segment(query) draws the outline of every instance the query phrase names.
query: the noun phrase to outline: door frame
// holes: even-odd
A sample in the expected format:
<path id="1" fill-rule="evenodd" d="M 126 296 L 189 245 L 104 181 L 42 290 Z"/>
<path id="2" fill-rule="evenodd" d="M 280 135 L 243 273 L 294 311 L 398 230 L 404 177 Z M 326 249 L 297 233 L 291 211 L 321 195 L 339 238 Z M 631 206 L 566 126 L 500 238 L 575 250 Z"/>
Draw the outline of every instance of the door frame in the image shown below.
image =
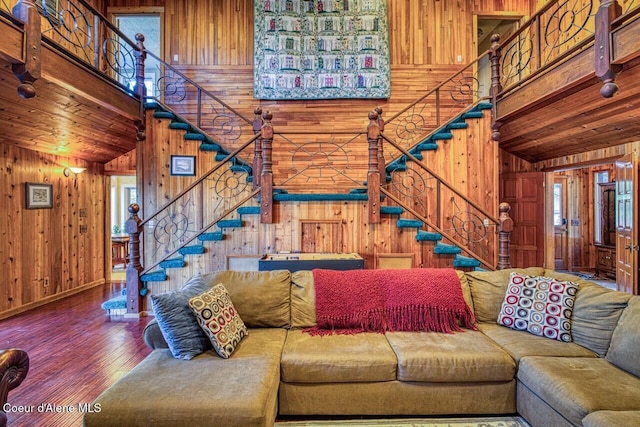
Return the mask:
<path id="1" fill-rule="evenodd" d="M 569 239 L 569 232 L 570 228 L 568 222 L 569 213 L 568 210 L 568 203 L 569 199 L 568 195 L 569 191 L 568 185 L 569 181 L 568 177 L 564 175 L 554 174 L 553 181 L 554 181 L 550 192 L 553 196 L 555 184 L 559 183 L 562 185 L 561 204 L 561 214 L 565 223 L 561 226 L 564 226 L 563 237 L 564 243 L 561 256 L 563 261 L 565 270 L 570 270 L 573 265 L 568 245 Z M 549 218 L 553 228 L 554 238 L 554 245 L 553 249 L 554 259 L 553 268 L 557 270 L 555 256 L 556 250 L 555 243 L 556 227 L 560 227 L 555 224 L 553 210 L 555 202 L 555 198 L 552 198 L 552 212 Z"/>

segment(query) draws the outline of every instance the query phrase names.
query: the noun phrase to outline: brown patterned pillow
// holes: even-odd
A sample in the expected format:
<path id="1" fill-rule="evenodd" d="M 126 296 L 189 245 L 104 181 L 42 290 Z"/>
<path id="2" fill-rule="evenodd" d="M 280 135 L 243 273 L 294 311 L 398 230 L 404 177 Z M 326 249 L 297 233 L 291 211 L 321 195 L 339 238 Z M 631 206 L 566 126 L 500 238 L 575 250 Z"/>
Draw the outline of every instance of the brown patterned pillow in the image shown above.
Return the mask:
<path id="1" fill-rule="evenodd" d="M 189 300 L 189 306 L 196 316 L 199 324 L 209 338 L 217 354 L 223 358 L 229 358 L 243 338 L 248 335 L 248 330 L 235 309 L 233 304 L 225 287 L 221 284 L 217 284 L 208 291 Z"/>
<path id="2" fill-rule="evenodd" d="M 571 316 L 578 287 L 576 283 L 546 277 L 521 275 L 515 272 L 511 274 L 504 301 L 498 319 L 498 324 L 517 330 L 526 331 L 533 334 L 565 342 L 571 342 Z"/>

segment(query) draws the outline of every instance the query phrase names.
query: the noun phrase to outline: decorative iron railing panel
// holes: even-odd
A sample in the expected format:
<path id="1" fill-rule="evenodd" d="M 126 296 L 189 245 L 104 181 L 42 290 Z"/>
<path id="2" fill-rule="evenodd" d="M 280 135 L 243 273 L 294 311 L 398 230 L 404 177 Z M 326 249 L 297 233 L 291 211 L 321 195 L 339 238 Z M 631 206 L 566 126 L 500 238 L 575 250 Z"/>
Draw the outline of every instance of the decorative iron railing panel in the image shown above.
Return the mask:
<path id="1" fill-rule="evenodd" d="M 443 125 L 459 115 L 473 104 L 488 96 L 491 85 L 491 78 L 489 56 L 485 54 L 466 66 L 415 102 L 390 118 L 385 118 L 384 129 L 385 136 L 393 140 L 407 150 L 426 140 L 429 135 L 441 129 Z M 387 144 L 384 152 L 386 163 L 400 156 L 400 152 Z"/>
<path id="2" fill-rule="evenodd" d="M 301 190 L 309 193 L 328 192 L 335 193 L 363 187 L 367 177 L 367 157 L 355 155 L 366 150 L 367 143 L 366 134 L 354 132 L 352 133 L 335 133 L 322 135 L 299 133 L 278 133 L 274 135 L 273 146 L 278 148 L 273 153 L 274 175 L 279 178 L 274 183 L 274 187 L 296 191 Z"/>
<path id="3" fill-rule="evenodd" d="M 596 0 L 558 0 L 549 2 L 512 36 L 502 42 L 501 81 L 504 90 L 517 84 L 536 72 L 550 65 L 573 50 L 581 48 L 594 34 L 595 28 L 595 16 L 600 2 Z"/>

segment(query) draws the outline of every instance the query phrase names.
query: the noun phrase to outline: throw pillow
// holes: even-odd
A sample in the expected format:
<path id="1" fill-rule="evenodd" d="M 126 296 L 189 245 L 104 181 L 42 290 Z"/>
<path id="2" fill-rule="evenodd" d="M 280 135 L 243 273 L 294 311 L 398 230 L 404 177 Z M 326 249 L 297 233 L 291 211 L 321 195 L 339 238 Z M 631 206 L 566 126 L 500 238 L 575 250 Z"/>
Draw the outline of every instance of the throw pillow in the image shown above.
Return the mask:
<path id="1" fill-rule="evenodd" d="M 200 327 L 195 317 L 189 307 L 189 299 L 208 290 L 209 286 L 201 275 L 196 275 L 187 281 L 183 288 L 172 292 L 150 296 L 154 313 L 163 336 L 168 345 L 173 357 L 178 359 L 189 360 L 211 348 L 211 343 Z"/>
<path id="2" fill-rule="evenodd" d="M 526 331 L 535 335 L 566 342 L 571 342 L 571 316 L 578 287 L 577 283 L 538 276 L 526 276 L 515 272 L 511 274 L 507 290 L 498 319 L 498 323 L 512 329 Z"/>
<path id="3" fill-rule="evenodd" d="M 191 309 L 195 314 L 201 327 L 208 336 L 216 352 L 223 358 L 228 358 L 235 350 L 237 346 L 244 337 L 248 335 L 248 331 L 244 323 L 238 314 L 233 304 L 225 287 L 221 284 L 217 284 L 208 291 L 189 300 L 189 305 Z"/>

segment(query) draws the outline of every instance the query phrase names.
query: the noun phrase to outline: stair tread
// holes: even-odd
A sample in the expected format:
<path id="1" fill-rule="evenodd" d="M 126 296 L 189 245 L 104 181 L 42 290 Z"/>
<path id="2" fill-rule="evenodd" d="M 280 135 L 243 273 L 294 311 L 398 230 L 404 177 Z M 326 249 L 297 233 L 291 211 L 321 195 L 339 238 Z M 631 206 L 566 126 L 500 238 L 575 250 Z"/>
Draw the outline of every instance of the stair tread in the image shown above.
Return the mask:
<path id="1" fill-rule="evenodd" d="M 421 220 L 413 219 L 399 219 L 396 224 L 398 228 L 418 228 L 424 225 L 424 224 Z"/>
<path id="2" fill-rule="evenodd" d="M 242 221 L 239 217 L 235 219 L 227 219 L 221 220 L 217 222 L 217 226 L 220 228 L 235 228 L 242 227 Z"/>
<path id="3" fill-rule="evenodd" d="M 221 231 L 215 231 L 217 232 L 213 232 L 203 233 L 198 236 L 198 240 L 201 241 L 219 241 L 224 240 L 224 233 Z"/>
<path id="4" fill-rule="evenodd" d="M 420 230 L 416 235 L 416 240 L 419 241 L 437 241 L 441 240 L 443 236 L 439 233 L 435 232 L 431 232 L 425 231 Z"/>
<path id="5" fill-rule="evenodd" d="M 204 246 L 200 245 L 195 245 L 191 246 L 186 246 L 182 248 L 179 249 L 178 252 L 183 255 L 192 254 L 201 254 L 205 252 L 205 250 Z"/>

